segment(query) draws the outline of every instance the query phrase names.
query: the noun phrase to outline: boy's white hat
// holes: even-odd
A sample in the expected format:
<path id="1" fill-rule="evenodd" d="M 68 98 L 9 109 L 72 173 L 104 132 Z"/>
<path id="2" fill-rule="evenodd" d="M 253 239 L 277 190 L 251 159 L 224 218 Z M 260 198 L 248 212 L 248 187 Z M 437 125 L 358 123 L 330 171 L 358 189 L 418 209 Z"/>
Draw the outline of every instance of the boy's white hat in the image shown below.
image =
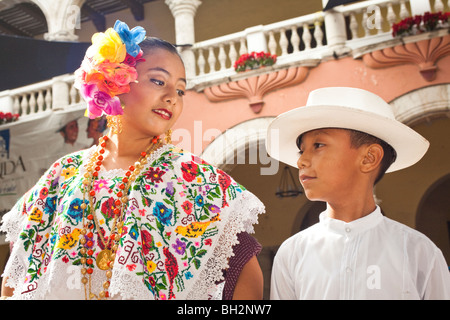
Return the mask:
<path id="1" fill-rule="evenodd" d="M 420 160 L 424 156 L 430 144 L 426 139 L 404 124 L 396 120 L 389 104 L 377 95 L 362 89 L 342 87 L 330 87 L 315 90 L 310 93 L 306 105 L 289 111 L 282 114 L 272 121 L 268 128 L 266 143 L 267 152 L 271 157 L 297 168 L 297 161 L 299 157 L 299 150 L 296 144 L 296 140 L 299 135 L 315 129 L 326 128 L 338 128 L 351 129 L 367 133 L 385 141 L 393 147 L 397 154 L 396 160 L 386 172 L 391 172 L 411 166 Z"/>

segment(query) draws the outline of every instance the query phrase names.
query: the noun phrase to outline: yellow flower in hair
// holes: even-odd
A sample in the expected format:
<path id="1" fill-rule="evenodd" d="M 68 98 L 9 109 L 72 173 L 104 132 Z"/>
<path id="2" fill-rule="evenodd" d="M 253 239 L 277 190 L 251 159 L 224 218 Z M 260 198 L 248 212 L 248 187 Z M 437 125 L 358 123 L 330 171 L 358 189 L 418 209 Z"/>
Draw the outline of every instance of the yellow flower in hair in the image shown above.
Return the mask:
<path id="1" fill-rule="evenodd" d="M 118 33 L 114 29 L 110 28 L 103 33 L 95 33 L 92 38 L 93 45 L 88 49 L 90 55 L 97 64 L 107 60 L 112 63 L 121 62 L 125 59 L 126 55 L 126 46 L 122 41 Z"/>

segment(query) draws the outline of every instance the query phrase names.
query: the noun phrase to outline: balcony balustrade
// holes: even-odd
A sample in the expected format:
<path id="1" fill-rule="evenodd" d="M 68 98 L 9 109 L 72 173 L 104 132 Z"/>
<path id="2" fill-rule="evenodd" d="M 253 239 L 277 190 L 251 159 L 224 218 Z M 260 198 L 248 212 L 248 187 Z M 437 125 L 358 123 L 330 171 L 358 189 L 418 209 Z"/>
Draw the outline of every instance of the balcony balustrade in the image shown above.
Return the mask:
<path id="1" fill-rule="evenodd" d="M 186 68 L 191 70 L 192 77 L 188 79 L 188 89 L 201 91 L 208 87 L 222 83 L 241 79 L 258 74 L 267 73 L 293 66 L 316 66 L 321 62 L 344 55 L 359 57 L 363 54 L 385 47 L 403 43 L 405 39 L 393 39 L 391 32 L 392 24 L 414 14 L 412 3 L 415 0 L 371 0 L 338 7 L 331 11 L 319 12 L 267 25 L 254 26 L 243 31 L 196 43 L 191 47 L 181 49 L 191 51 L 192 60 L 185 62 Z M 78 106 L 83 103 L 73 85 L 74 75 L 69 74 L 56 77 L 49 80 L 18 88 L 0 92 L 0 111 L 18 113 L 23 117 L 29 117 L 51 110 L 57 110 Z M 278 56 L 276 65 L 243 73 L 236 73 L 233 65 L 240 55 L 255 51 L 267 51 Z M 443 11 L 444 7 L 442 0 L 429 1 L 429 7 L 432 12 Z M 420 41 L 420 37 L 415 36 L 414 41 Z"/>

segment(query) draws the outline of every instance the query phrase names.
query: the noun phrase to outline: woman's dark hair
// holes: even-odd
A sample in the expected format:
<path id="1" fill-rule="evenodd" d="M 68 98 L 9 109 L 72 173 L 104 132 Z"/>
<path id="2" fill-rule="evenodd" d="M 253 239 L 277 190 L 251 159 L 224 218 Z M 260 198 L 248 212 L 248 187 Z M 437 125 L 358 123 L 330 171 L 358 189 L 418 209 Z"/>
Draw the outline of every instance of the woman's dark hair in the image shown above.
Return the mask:
<path id="1" fill-rule="evenodd" d="M 164 40 L 154 37 L 146 37 L 139 45 L 140 47 L 144 53 L 144 55 L 149 53 L 151 50 L 156 49 L 162 49 L 177 55 L 180 59 L 182 62 L 182 59 L 176 47 L 172 44 Z"/>
<path id="2" fill-rule="evenodd" d="M 374 185 L 378 183 L 384 175 L 388 169 L 395 161 L 397 157 L 396 151 L 387 143 L 383 140 L 364 132 L 359 131 L 350 129 L 346 129 L 338 128 L 340 129 L 348 131 L 350 136 L 351 147 L 358 148 L 364 145 L 379 144 L 383 149 L 384 153 L 382 161 L 381 161 L 378 175 L 375 180 Z M 300 149 L 303 133 L 297 137 L 296 143 L 298 148 Z"/>

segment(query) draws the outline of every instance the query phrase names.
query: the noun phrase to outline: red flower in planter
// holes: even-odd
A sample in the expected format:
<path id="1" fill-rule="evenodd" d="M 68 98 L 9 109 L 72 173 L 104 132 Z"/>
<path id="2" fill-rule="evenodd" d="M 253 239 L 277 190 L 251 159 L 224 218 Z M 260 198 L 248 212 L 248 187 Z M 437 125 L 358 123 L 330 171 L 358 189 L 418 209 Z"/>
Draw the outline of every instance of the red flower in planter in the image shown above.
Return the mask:
<path id="1" fill-rule="evenodd" d="M 13 122 L 18 120 L 20 116 L 19 114 L 13 114 L 10 112 L 5 113 L 1 112 L 0 113 L 0 124 L 8 123 Z"/>
<path id="2" fill-rule="evenodd" d="M 399 22 L 392 25 L 392 34 L 394 37 L 397 36 L 412 35 L 435 30 L 445 27 L 448 27 L 448 21 L 450 16 L 450 12 L 444 12 L 446 13 L 439 12 L 435 13 L 425 12 L 424 15 L 417 15 L 413 17 L 409 17 L 404 19 Z"/>
<path id="3" fill-rule="evenodd" d="M 250 52 L 252 53 L 247 53 L 240 56 L 238 60 L 234 64 L 234 69 L 238 72 L 244 72 L 242 71 L 257 69 L 263 66 L 269 66 L 273 65 L 276 61 L 277 57 L 276 55 L 271 55 L 270 53 L 262 52 Z"/>

